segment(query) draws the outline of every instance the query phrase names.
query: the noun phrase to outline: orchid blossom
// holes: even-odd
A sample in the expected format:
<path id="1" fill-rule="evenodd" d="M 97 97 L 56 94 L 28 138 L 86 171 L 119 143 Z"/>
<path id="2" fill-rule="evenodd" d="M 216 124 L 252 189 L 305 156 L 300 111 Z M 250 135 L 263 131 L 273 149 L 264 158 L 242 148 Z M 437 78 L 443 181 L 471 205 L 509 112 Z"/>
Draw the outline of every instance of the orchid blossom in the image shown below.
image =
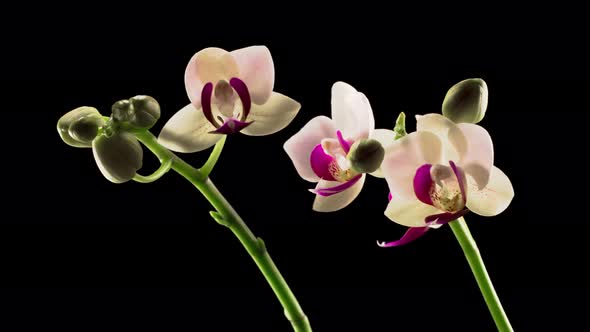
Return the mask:
<path id="1" fill-rule="evenodd" d="M 321 116 L 313 118 L 297 133 L 284 143 L 284 149 L 291 159 L 298 174 L 305 180 L 312 182 L 317 182 L 316 188 L 311 190 L 316 196 L 313 206 L 313 210 L 321 212 L 329 212 L 341 209 L 351 203 L 359 195 L 365 180 L 365 173 L 354 167 L 351 162 L 356 146 L 371 139 L 375 140 L 385 146 L 394 142 L 394 132 L 390 130 L 380 129 L 375 130 L 373 113 L 369 102 L 365 95 L 344 82 L 337 82 L 332 86 L 331 109 L 332 118 Z M 379 169 L 372 174 L 379 176 Z M 380 165 L 382 156 L 378 161 Z"/>
<path id="2" fill-rule="evenodd" d="M 470 211 L 483 216 L 494 216 L 505 210 L 515 194 L 509 178 L 498 168 L 493 166 L 494 154 L 491 137 L 483 127 L 469 123 L 455 123 L 439 114 L 428 114 L 423 116 L 417 116 L 417 131 L 397 140 L 387 148 L 382 166 L 382 170 L 390 190 L 390 201 L 385 212 L 386 216 L 395 222 L 405 226 L 411 227 L 399 241 L 379 244 L 386 247 L 403 245 L 418 238 L 431 228 L 435 228 L 459 218 Z"/>
<path id="3" fill-rule="evenodd" d="M 241 132 L 247 135 L 259 136 L 272 134 L 284 128 L 293 120 L 300 108 L 300 104 L 294 100 L 279 93 L 273 92 L 274 80 L 274 64 L 269 50 L 264 46 L 252 46 L 229 52 L 220 48 L 206 48 L 196 53 L 191 59 L 185 71 L 185 87 L 191 103 L 180 110 L 166 123 L 159 136 L 159 143 L 173 151 L 182 152 L 197 152 L 213 146 L 223 135 Z"/>

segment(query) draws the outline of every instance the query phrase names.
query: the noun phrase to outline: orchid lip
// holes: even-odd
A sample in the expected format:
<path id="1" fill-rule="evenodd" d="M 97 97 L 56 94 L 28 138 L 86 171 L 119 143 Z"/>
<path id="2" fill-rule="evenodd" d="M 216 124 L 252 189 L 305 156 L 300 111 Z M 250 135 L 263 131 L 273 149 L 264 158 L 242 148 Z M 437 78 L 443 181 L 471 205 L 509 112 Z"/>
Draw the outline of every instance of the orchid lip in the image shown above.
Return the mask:
<path id="1" fill-rule="evenodd" d="M 248 122 L 244 122 L 233 118 L 229 118 L 219 127 L 215 130 L 214 131 L 210 131 L 209 133 L 214 134 L 226 134 L 224 135 L 233 134 L 239 132 L 254 122 L 255 121 Z"/>
<path id="2" fill-rule="evenodd" d="M 341 146 L 345 152 L 346 153 L 348 154 L 350 150 L 351 146 L 351 144 L 343 138 L 342 134 L 340 130 L 339 130 L 336 132 L 338 140 Z"/>
<path id="3" fill-rule="evenodd" d="M 330 171 L 330 164 L 334 161 L 333 157 L 325 153 L 321 144 L 318 144 L 312 151 L 310 155 L 310 162 L 312 169 L 316 175 L 322 179 L 330 181 L 336 181 Z"/>
<path id="4" fill-rule="evenodd" d="M 243 110 L 240 121 L 245 121 L 248 115 L 251 108 L 251 97 L 247 85 L 240 79 L 235 77 L 230 79 L 230 84 L 237 93 L 242 103 L 243 107 Z"/>
<path id="5" fill-rule="evenodd" d="M 211 105 L 213 89 L 213 83 L 209 82 L 205 84 L 201 92 L 201 100 L 202 110 L 207 120 L 217 128 L 221 127 L 220 126 L 213 116 L 212 111 Z"/>
<path id="6" fill-rule="evenodd" d="M 328 188 L 310 189 L 310 192 L 320 196 L 327 197 L 337 194 L 351 187 L 361 178 L 362 174 L 359 174 L 350 180 L 336 186 Z"/>
<path id="7" fill-rule="evenodd" d="M 377 242 L 378 246 L 383 248 L 401 246 L 410 243 L 423 236 L 431 227 L 425 226 L 427 227 L 413 227 L 409 228 L 403 236 L 398 240 L 390 242 Z"/>
<path id="8" fill-rule="evenodd" d="M 468 213 L 469 211 L 468 209 L 464 209 L 457 212 L 452 213 L 448 212 L 427 216 L 424 221 L 428 224 L 433 224 L 442 225 L 448 223 L 461 217 Z"/>
<path id="9" fill-rule="evenodd" d="M 431 191 L 433 183 L 432 178 L 430 173 L 432 166 L 431 164 L 424 164 L 418 168 L 415 174 L 413 181 L 414 192 L 417 198 L 422 202 L 429 205 L 434 205 L 431 197 Z"/>

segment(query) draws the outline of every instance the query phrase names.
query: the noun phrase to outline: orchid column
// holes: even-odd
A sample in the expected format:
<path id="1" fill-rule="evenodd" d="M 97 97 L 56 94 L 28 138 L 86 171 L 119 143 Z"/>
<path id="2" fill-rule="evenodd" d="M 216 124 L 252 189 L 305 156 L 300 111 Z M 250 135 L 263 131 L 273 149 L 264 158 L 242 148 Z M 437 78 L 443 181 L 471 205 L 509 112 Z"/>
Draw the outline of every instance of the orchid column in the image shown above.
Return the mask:
<path id="1" fill-rule="evenodd" d="M 114 103 L 110 117 L 103 117 L 95 108 L 81 107 L 66 114 L 58 122 L 58 132 L 66 144 L 76 147 L 92 147 L 96 162 L 103 175 L 113 183 L 122 183 L 132 180 L 143 183 L 154 182 L 170 170 L 176 171 L 196 187 L 210 203 L 214 209 L 210 214 L 214 220 L 232 231 L 258 266 L 282 305 L 294 331 L 307 332 L 312 331 L 309 322 L 292 292 L 269 255 L 263 240 L 255 236 L 236 212 L 210 180 L 209 176 L 219 157 L 228 134 L 241 133 L 255 136 L 272 134 L 286 127 L 300 110 L 300 104 L 288 97 L 273 91 L 274 81 L 274 66 L 269 50 L 263 46 L 253 46 L 230 52 L 217 48 L 208 48 L 196 53 L 187 66 L 185 77 L 186 88 L 191 103 L 174 115 L 164 127 L 158 139 L 148 131 L 160 117 L 160 107 L 153 97 L 139 96 Z M 207 162 L 197 170 L 169 150 L 180 152 L 196 152 L 215 145 Z M 143 151 L 139 142 L 143 143 L 161 161 L 161 167 L 151 175 L 143 176 L 136 173 L 142 167 Z"/>

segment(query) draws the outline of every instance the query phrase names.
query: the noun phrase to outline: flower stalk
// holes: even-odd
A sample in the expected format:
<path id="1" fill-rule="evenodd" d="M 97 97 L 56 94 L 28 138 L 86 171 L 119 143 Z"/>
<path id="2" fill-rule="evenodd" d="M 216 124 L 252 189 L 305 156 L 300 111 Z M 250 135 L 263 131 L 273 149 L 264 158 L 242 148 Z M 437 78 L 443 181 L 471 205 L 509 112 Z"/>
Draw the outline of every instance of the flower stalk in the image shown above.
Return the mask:
<path id="1" fill-rule="evenodd" d="M 480 253 L 475 241 L 471 234 L 467 225 L 463 217 L 449 223 L 450 226 L 462 249 L 480 289 L 485 301 L 497 327 L 499 332 L 512 332 L 513 329 L 502 306 L 499 298 L 495 290 Z"/>
<path id="2" fill-rule="evenodd" d="M 172 160 L 171 168 L 190 182 L 197 188 L 216 210 L 211 212 L 211 216 L 219 223 L 229 228 L 239 240 L 256 264 L 264 276 L 282 305 L 286 316 L 291 323 L 295 332 L 312 332 L 309 321 L 294 295 L 271 258 L 261 238 L 256 237 L 229 203 L 210 180 L 208 176 L 218 158 L 225 139 L 218 142 L 210 158 L 200 170 L 193 167 L 175 155 L 170 151 L 158 143 L 156 137 L 146 130 L 135 132 L 137 139 L 142 143 L 162 161 Z"/>

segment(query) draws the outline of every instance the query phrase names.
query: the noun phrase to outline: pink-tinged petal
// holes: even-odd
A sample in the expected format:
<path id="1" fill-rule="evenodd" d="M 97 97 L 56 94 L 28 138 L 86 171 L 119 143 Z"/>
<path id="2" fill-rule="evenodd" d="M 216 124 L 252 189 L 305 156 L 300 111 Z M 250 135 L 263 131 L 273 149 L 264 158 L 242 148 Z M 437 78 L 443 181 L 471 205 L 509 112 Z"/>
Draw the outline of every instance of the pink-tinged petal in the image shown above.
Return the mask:
<path id="1" fill-rule="evenodd" d="M 253 122 L 244 122 L 236 119 L 230 118 L 226 119 L 222 126 L 210 132 L 212 134 L 223 134 L 227 135 L 236 133 L 249 126 Z"/>
<path id="2" fill-rule="evenodd" d="M 232 77 L 236 77 L 239 73 L 238 66 L 236 62 L 230 53 L 220 48 L 206 48 L 196 53 L 189 62 L 185 71 L 185 87 L 189 98 L 193 104 L 197 109 L 201 108 L 201 92 L 205 84 L 210 82 L 215 84 L 218 80 L 228 80 Z"/>
<path id="3" fill-rule="evenodd" d="M 357 181 L 359 181 L 362 176 L 361 174 L 360 174 L 343 183 L 336 182 L 336 183 L 340 183 L 332 187 L 323 188 L 319 188 L 311 189 L 310 191 L 315 194 L 320 196 L 327 197 L 337 194 L 352 187 Z"/>
<path id="4" fill-rule="evenodd" d="M 300 131 L 286 141 L 283 147 L 286 152 L 292 161 L 299 175 L 304 179 L 311 182 L 318 182 L 320 179 L 314 172 L 311 166 L 310 161 L 311 154 L 314 148 L 325 138 L 335 138 L 336 133 L 336 129 L 332 120 L 324 116 L 318 116 L 309 121 Z"/>
<path id="5" fill-rule="evenodd" d="M 466 123 L 461 123 L 457 125 L 461 130 L 466 138 L 468 143 L 466 152 L 462 159 L 459 162 L 465 172 L 473 177 L 477 184 L 479 189 L 484 188 L 487 184 L 490 175 L 490 171 L 493 166 L 494 156 L 494 152 L 492 140 L 488 132 L 482 127 L 474 124 Z"/>
<path id="6" fill-rule="evenodd" d="M 436 134 L 442 142 L 443 150 L 443 159 L 442 164 L 447 164 L 449 160 L 453 160 L 457 161 L 461 159 L 466 152 L 468 144 L 467 140 L 462 131 L 454 122 L 439 114 L 427 114 L 422 116 L 418 115 L 416 116 L 417 122 L 417 132 L 427 131 Z"/>
<path id="7" fill-rule="evenodd" d="M 273 92 L 270 99 L 263 105 L 252 104 L 252 108 L 246 120 L 254 122 L 249 126 L 241 131 L 245 135 L 257 136 L 269 135 L 284 129 L 294 118 L 302 106 L 296 101 L 279 93 Z"/>
<path id="8" fill-rule="evenodd" d="M 489 181 L 484 189 L 478 191 L 475 181 L 471 176 L 467 176 L 469 188 L 467 195 L 467 207 L 475 213 L 484 216 L 495 216 L 502 212 L 508 207 L 514 196 L 514 191 L 511 183 L 508 177 L 498 168 L 494 166 L 491 170 Z"/>
<path id="9" fill-rule="evenodd" d="M 390 191 L 388 194 L 388 201 L 391 201 L 393 197 L 392 193 Z"/>
<path id="10" fill-rule="evenodd" d="M 406 232 L 399 240 L 391 242 L 385 243 L 387 242 L 378 242 L 379 247 L 392 247 L 404 245 L 414 241 L 419 238 L 423 236 L 431 227 L 410 227 Z"/>
<path id="11" fill-rule="evenodd" d="M 270 97 L 273 90 L 275 74 L 273 60 L 270 52 L 266 46 L 252 46 L 232 51 L 231 53 L 239 69 L 239 76 L 245 83 L 248 86 L 252 100 L 256 104 L 261 105 L 267 102 Z"/>
<path id="12" fill-rule="evenodd" d="M 330 168 L 334 161 L 333 157 L 325 153 L 323 148 L 321 144 L 318 144 L 313 150 L 310 157 L 310 162 L 312 169 L 317 176 L 321 179 L 332 181 L 336 181 L 330 172 Z"/>
<path id="13" fill-rule="evenodd" d="M 359 194 L 364 184 L 366 176 L 363 173 L 357 182 L 347 189 L 338 193 L 326 197 L 324 196 L 316 195 L 313 205 L 313 210 L 319 212 L 331 212 L 339 210 L 350 204 Z M 316 191 L 324 188 L 334 188 L 342 183 L 337 182 L 321 180 L 316 187 Z"/>
<path id="14" fill-rule="evenodd" d="M 200 151 L 208 148 L 214 145 L 223 135 L 209 133 L 216 129 L 206 118 L 202 110 L 196 110 L 193 104 L 189 104 L 176 113 L 165 125 L 159 135 L 158 142 L 167 148 L 174 151 L 187 153 Z"/>
<path id="15" fill-rule="evenodd" d="M 429 216 L 425 219 L 426 222 L 438 225 L 442 225 L 455 220 L 463 216 L 470 211 L 468 209 L 464 209 L 458 212 L 450 213 L 449 212 L 441 213 Z"/>
<path id="16" fill-rule="evenodd" d="M 385 150 L 385 154 L 381 169 L 391 192 L 398 198 L 407 200 L 416 199 L 413 183 L 414 177 L 418 168 L 425 164 L 439 164 L 441 155 L 441 143 L 439 139 L 435 134 L 428 132 L 414 132 L 396 141 Z"/>
<path id="17" fill-rule="evenodd" d="M 425 219 L 429 216 L 444 212 L 430 205 L 424 203 L 416 199 L 406 200 L 401 200 L 396 197 L 396 198 L 390 201 L 384 214 L 391 220 L 404 226 L 411 227 L 422 227 L 429 226 Z"/>
<path id="18" fill-rule="evenodd" d="M 431 172 L 432 164 L 426 164 L 419 167 L 416 172 L 413 181 L 414 192 L 417 198 L 422 202 L 426 204 L 433 205 L 430 193 L 433 185 L 434 185 L 430 172 Z"/>
<path id="19" fill-rule="evenodd" d="M 342 131 L 344 138 L 355 141 L 361 138 L 368 138 L 372 133 L 375 127 L 373 112 L 369 102 L 365 95 L 359 92 L 347 83 L 341 82 L 336 82 L 332 88 L 332 97 L 331 101 L 332 113 L 332 118 L 338 129 Z"/>

